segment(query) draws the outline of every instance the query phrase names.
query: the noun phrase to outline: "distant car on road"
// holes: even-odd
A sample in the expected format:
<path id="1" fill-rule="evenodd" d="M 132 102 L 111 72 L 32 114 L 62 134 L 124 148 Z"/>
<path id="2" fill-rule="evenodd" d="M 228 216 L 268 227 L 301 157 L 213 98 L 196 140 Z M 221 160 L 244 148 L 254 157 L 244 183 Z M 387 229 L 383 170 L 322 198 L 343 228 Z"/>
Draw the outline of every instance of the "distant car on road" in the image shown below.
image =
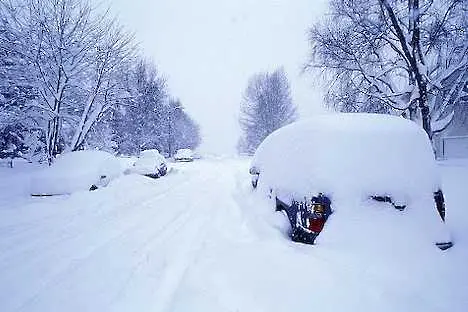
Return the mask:
<path id="1" fill-rule="evenodd" d="M 291 225 L 290 236 L 295 241 L 313 244 L 320 233 L 341 231 L 332 225 L 327 226 L 329 218 L 335 219 L 342 218 L 349 219 L 349 224 L 342 220 L 353 233 L 360 233 L 367 227 L 352 220 L 363 219 L 370 223 L 381 224 L 379 231 L 388 228 L 388 233 L 397 233 L 407 240 L 418 237 L 431 240 L 441 249 L 451 248 L 452 243 L 445 226 L 445 204 L 437 167 L 430 142 L 424 131 L 413 122 L 396 116 L 369 114 L 331 114 L 316 117 L 288 125 L 270 134 L 259 146 L 253 158 L 250 169 L 252 186 L 275 200 L 277 209 L 285 212 Z M 389 212 L 383 212 L 372 219 L 368 217 L 379 211 L 380 207 L 392 207 Z M 379 234 L 363 232 L 363 238 Z M 389 221 L 400 222 L 397 227 Z M 343 226 L 342 231 L 347 231 Z"/>
<path id="2" fill-rule="evenodd" d="M 140 174 L 152 178 L 158 178 L 167 174 L 167 163 L 165 158 L 160 154 L 158 150 L 154 149 L 150 149 L 141 152 L 137 160 L 133 164 L 133 165 L 125 171 L 125 174 Z"/>
<path id="3" fill-rule="evenodd" d="M 194 160 L 194 152 L 190 149 L 179 149 L 174 156 L 174 160 L 180 162 L 190 162 Z"/>
<path id="4" fill-rule="evenodd" d="M 30 193 L 34 196 L 47 196 L 69 194 L 79 191 L 94 190 L 108 185 L 110 181 L 119 176 L 122 172 L 119 160 L 111 154 L 103 151 L 91 150 L 85 150 L 66 153 L 59 155 L 52 165 L 38 172 L 32 176 L 30 183 Z"/>

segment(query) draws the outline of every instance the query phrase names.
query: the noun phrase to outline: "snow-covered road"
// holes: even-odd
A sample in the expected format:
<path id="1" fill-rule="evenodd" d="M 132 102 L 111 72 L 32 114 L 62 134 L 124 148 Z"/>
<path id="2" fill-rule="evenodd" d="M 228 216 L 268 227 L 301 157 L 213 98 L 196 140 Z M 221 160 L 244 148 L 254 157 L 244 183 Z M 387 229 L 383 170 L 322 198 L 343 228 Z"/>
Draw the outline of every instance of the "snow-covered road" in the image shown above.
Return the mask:
<path id="1" fill-rule="evenodd" d="M 105 189 L 52 198 L 31 198 L 20 191 L 28 173 L 19 171 L 9 178 L 0 175 L 0 311 L 309 311 L 317 309 L 323 311 L 466 311 L 468 287 L 467 252 L 455 248 L 434 261 L 423 262 L 419 259 L 405 263 L 359 263 L 359 258 L 333 248 L 298 245 L 286 240 L 281 231 L 284 220 L 279 213 L 274 213 L 268 202 L 253 194 L 249 186 L 246 159 L 200 161 L 177 165 L 169 175 L 157 180 L 136 176 L 124 176 Z M 463 238 L 462 221 L 468 214 L 458 215 L 459 230 L 455 232 Z M 2 168 L 1 175 L 8 169 Z"/>

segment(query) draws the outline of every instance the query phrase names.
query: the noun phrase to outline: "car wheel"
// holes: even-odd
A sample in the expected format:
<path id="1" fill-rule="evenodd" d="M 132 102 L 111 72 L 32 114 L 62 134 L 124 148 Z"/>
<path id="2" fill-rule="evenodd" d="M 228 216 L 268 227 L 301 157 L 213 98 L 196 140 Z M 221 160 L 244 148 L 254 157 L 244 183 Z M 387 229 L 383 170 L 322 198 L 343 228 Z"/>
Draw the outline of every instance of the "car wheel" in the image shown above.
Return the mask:
<path id="1" fill-rule="evenodd" d="M 437 210 L 443 222 L 444 221 L 445 223 L 445 201 L 444 196 L 442 190 L 439 189 L 438 191 L 434 193 L 434 199 L 436 207 Z"/>
<path id="2" fill-rule="evenodd" d="M 155 179 L 159 178 L 159 174 L 157 173 L 152 173 L 148 174 L 143 175 L 145 176 L 153 179 Z"/>
<path id="3" fill-rule="evenodd" d="M 159 169 L 159 176 L 165 176 L 167 173 L 167 168 L 168 167 L 164 166 L 163 167 Z"/>
<path id="4" fill-rule="evenodd" d="M 252 179 L 251 183 L 253 188 L 256 189 L 258 184 L 258 179 Z"/>

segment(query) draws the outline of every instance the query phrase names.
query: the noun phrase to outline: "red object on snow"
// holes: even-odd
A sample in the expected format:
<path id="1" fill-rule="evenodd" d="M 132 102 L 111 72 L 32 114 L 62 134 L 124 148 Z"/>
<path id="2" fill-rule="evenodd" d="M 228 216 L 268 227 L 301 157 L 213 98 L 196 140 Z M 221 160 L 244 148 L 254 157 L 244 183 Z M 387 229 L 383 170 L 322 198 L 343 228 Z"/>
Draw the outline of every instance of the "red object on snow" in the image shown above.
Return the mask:
<path id="1" fill-rule="evenodd" d="M 322 231 L 325 222 L 323 216 L 322 218 L 318 218 L 312 219 L 314 218 L 309 219 L 309 230 L 316 233 L 320 233 Z"/>

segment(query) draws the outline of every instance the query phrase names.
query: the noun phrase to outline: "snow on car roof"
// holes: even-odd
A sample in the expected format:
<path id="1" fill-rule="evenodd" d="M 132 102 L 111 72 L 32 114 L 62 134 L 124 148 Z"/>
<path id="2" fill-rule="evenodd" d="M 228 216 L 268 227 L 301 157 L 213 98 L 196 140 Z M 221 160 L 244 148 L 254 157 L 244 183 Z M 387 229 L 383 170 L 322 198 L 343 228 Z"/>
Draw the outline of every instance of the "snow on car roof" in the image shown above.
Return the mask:
<path id="1" fill-rule="evenodd" d="M 181 149 L 177 150 L 177 153 L 192 153 L 192 150 L 190 149 Z"/>
<path id="2" fill-rule="evenodd" d="M 176 157 L 192 157 L 193 155 L 193 151 L 190 149 L 178 149 L 176 153 Z"/>
<path id="3" fill-rule="evenodd" d="M 296 199 L 322 192 L 331 195 L 355 195 L 359 197 L 373 195 L 387 195 L 406 201 L 418 194 L 435 191 L 439 183 L 436 165 L 429 139 L 423 130 L 413 122 L 399 117 L 376 114 L 331 114 L 320 115 L 288 125 L 274 132 L 264 140 L 255 153 L 252 165 L 260 170 L 260 182 L 272 188 L 286 200 Z"/>
<path id="4" fill-rule="evenodd" d="M 139 156 L 142 157 L 157 157 L 162 156 L 157 149 L 151 149 L 147 150 L 144 150 L 140 152 Z"/>

